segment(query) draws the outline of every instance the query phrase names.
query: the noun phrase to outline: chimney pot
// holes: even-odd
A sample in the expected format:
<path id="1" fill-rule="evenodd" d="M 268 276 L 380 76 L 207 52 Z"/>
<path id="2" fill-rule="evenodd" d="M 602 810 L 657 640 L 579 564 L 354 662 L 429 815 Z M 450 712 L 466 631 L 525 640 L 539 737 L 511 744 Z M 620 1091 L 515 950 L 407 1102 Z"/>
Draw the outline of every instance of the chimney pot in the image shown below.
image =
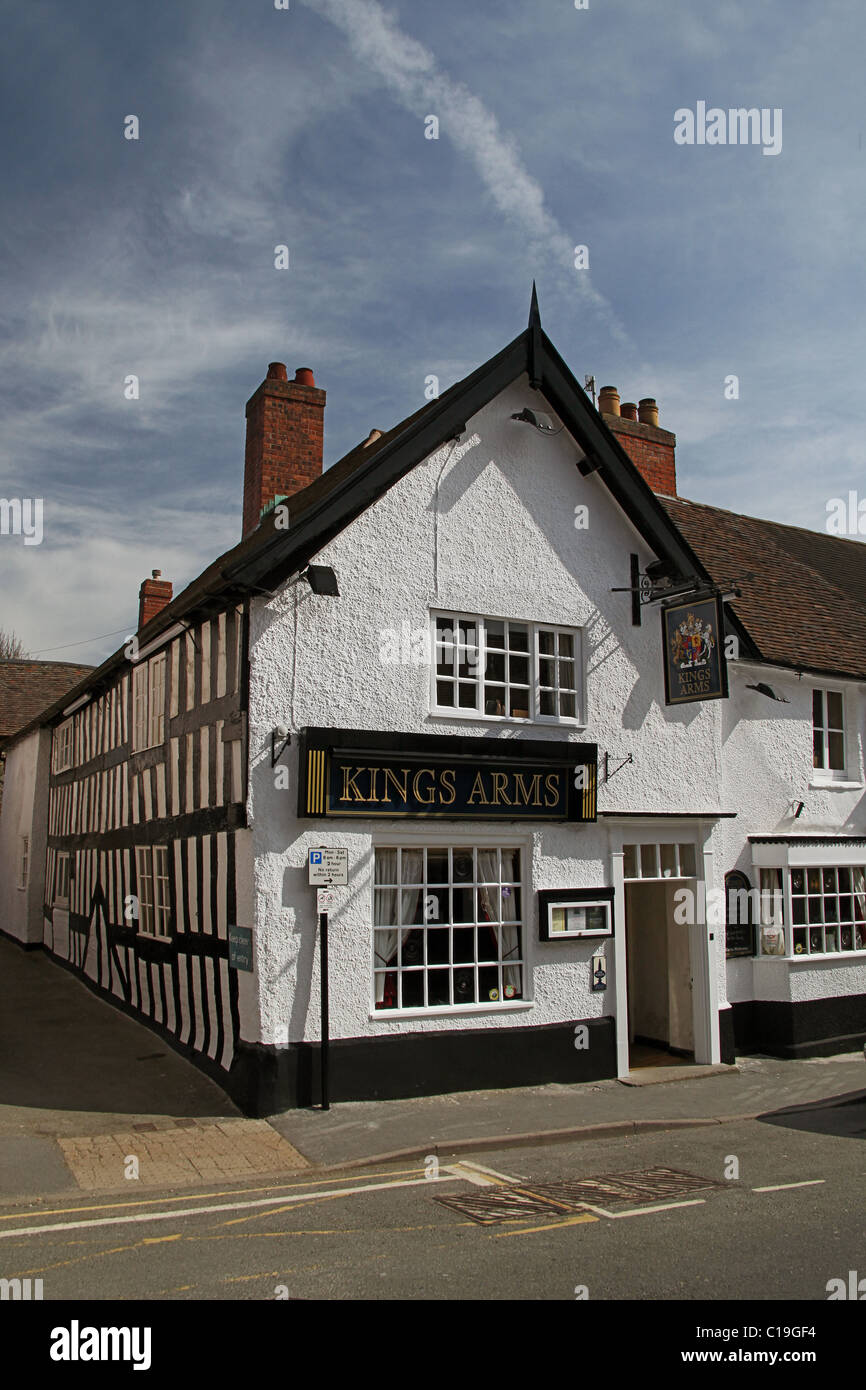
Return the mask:
<path id="1" fill-rule="evenodd" d="M 636 403 L 630 402 L 623 402 L 621 409 L 621 416 L 627 420 L 638 421 L 638 407 Z"/>
<path id="2" fill-rule="evenodd" d="M 619 394 L 616 388 L 612 386 L 604 386 L 599 390 L 598 404 L 600 412 L 616 415 L 620 415 L 620 399 Z"/>
<path id="3" fill-rule="evenodd" d="M 246 439 L 242 535 L 246 537 L 258 528 L 263 514 L 277 503 L 303 489 L 321 475 L 323 462 L 323 433 L 326 392 L 316 387 L 312 369 L 298 368 L 293 381 L 288 379 L 286 367 L 281 363 L 270 363 L 266 377 L 246 404 Z"/>
<path id="4" fill-rule="evenodd" d="M 642 398 L 639 403 L 639 410 L 638 414 L 640 422 L 654 427 L 658 429 L 658 408 L 654 398 Z"/>
<path id="5" fill-rule="evenodd" d="M 154 569 L 151 578 L 146 578 L 141 585 L 139 595 L 139 618 L 138 627 L 139 631 L 167 605 L 172 600 L 173 592 L 173 583 L 162 579 L 160 570 Z"/>

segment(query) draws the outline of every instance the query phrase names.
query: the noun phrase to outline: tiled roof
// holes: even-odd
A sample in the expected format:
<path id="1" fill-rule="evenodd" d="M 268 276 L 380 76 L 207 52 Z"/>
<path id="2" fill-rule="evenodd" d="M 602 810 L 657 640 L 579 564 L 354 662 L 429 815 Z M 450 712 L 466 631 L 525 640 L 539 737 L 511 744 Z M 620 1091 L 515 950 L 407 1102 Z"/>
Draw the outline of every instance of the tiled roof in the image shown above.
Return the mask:
<path id="1" fill-rule="evenodd" d="M 0 739 L 6 738 L 26 725 L 51 704 L 71 689 L 95 668 L 88 666 L 62 662 L 17 659 L 13 660 L 0 660 Z"/>
<path id="2" fill-rule="evenodd" d="M 723 588 L 739 586 L 743 596 L 730 604 L 767 661 L 793 668 L 866 678 L 866 543 L 742 515 L 680 498 L 659 498 L 665 509 L 713 578 Z"/>

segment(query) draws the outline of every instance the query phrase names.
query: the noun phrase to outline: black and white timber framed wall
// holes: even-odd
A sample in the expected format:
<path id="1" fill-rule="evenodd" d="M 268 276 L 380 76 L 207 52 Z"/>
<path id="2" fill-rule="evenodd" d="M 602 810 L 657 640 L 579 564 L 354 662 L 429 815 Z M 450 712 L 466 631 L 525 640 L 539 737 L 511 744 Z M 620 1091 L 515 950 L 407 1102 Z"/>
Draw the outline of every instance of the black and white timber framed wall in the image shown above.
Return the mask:
<path id="1" fill-rule="evenodd" d="M 125 663 L 107 687 L 53 728 L 44 913 L 44 945 L 60 960 L 127 1011 L 154 1025 L 198 1060 L 224 1070 L 230 1067 L 239 1030 L 237 974 L 228 967 L 227 927 L 238 920 L 238 838 L 246 833 L 246 610 L 231 603 L 221 611 L 190 624 L 187 630 L 136 663 Z M 153 688 L 150 669 L 163 661 L 165 677 L 158 682 L 163 715 L 150 711 L 161 740 L 135 751 L 133 686 L 137 678 Z M 164 846 L 168 899 L 162 932 L 152 886 L 140 883 L 140 864 L 156 861 L 142 852 Z M 58 760 L 72 765 L 58 771 L 57 746 L 70 744 Z M 150 913 L 138 905 L 150 896 Z"/>

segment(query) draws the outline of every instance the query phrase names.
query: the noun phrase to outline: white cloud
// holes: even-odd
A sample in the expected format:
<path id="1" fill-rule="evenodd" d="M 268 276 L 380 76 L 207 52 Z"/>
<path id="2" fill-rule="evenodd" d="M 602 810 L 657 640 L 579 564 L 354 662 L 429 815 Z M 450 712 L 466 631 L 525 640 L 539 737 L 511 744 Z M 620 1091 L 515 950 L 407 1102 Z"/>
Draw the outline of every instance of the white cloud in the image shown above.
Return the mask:
<path id="1" fill-rule="evenodd" d="M 473 164 L 499 212 L 528 237 L 530 257 L 543 259 L 555 269 L 558 286 L 571 291 L 592 306 L 611 334 L 625 345 L 629 340 L 607 299 L 593 287 L 588 271 L 573 269 L 573 243 L 546 206 L 543 188 L 524 167 L 516 142 L 502 131 L 496 117 L 465 84 L 452 80 L 439 66 L 429 49 L 405 33 L 376 0 L 303 0 L 304 4 L 334 23 L 346 36 L 356 57 L 376 72 L 405 109 L 422 119 L 430 113 L 439 116 L 440 130 Z"/>

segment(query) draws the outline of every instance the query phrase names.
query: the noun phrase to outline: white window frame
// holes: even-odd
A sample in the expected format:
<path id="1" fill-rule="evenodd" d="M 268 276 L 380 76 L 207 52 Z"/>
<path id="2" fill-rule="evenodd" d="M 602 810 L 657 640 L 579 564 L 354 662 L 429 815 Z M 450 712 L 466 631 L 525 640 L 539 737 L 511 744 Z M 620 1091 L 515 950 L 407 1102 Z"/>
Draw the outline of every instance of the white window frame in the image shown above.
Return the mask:
<path id="1" fill-rule="evenodd" d="M 370 881 L 370 994 L 369 1017 L 372 1022 L 386 1023 L 398 1018 L 443 1017 L 530 1011 L 535 1005 L 532 997 L 533 965 L 530 955 L 532 945 L 530 929 L 530 843 L 523 837 L 481 830 L 467 837 L 429 828 L 421 834 L 378 834 L 373 845 L 372 870 Z M 519 960 L 514 962 L 521 971 L 521 994 L 519 998 L 504 998 L 461 1004 L 433 1004 L 386 1008 L 377 1007 L 376 992 L 377 969 L 374 900 L 376 851 L 386 849 L 424 851 L 450 848 L 459 852 L 475 849 L 515 851 L 519 854 L 521 901 Z M 467 965 L 476 970 L 492 963 L 475 960 Z M 453 933 L 454 927 L 478 925 L 474 923 L 449 924 Z M 449 888 L 454 882 L 449 878 Z"/>
<path id="2" fill-rule="evenodd" d="M 447 610 L 437 609 L 430 612 L 430 706 L 432 714 L 443 717 L 515 724 L 536 724 L 581 727 L 585 725 L 584 706 L 585 678 L 581 629 L 561 625 Z M 487 663 L 487 627 L 489 623 L 504 624 L 506 633 L 505 651 L 510 651 L 508 636 L 510 627 L 526 629 L 529 650 L 514 653 L 528 658 L 528 712 L 526 718 L 508 713 L 487 713 L 484 709 L 485 668 Z M 463 678 L 463 683 L 475 685 L 475 706 L 445 705 L 439 703 L 437 679 L 459 680 L 456 670 L 454 675 L 440 676 L 437 670 L 437 622 L 444 619 L 452 625 L 466 623 L 474 626 L 474 644 L 455 644 L 458 653 L 464 649 L 473 656 L 473 675 Z M 542 659 L 552 660 L 557 677 L 559 660 L 572 660 L 574 669 L 574 689 L 545 686 L 554 690 L 557 700 L 560 693 L 574 695 L 575 715 L 541 714 L 540 663 Z M 557 651 L 552 657 L 538 653 L 540 634 L 552 634 L 557 645 L 560 636 L 570 637 L 573 645 L 573 658 L 560 658 Z M 486 683 L 504 686 L 506 711 L 511 690 L 510 666 L 506 658 L 504 681 Z M 497 654 L 503 649 L 493 648 Z M 524 689 L 522 682 L 517 688 Z"/>
<path id="3" fill-rule="evenodd" d="M 168 847 L 164 845 L 136 846 L 136 881 L 139 912 L 137 934 L 160 939 L 171 939 L 171 887 L 169 869 Z"/>
<path id="4" fill-rule="evenodd" d="M 652 840 L 640 840 L 636 838 L 623 843 L 623 876 L 626 883 L 698 878 L 700 847 L 694 842 L 680 837 Z M 628 851 L 634 849 L 635 853 L 634 863 L 637 870 L 634 874 L 627 872 Z"/>
<path id="5" fill-rule="evenodd" d="M 54 905 L 63 908 L 68 908 L 69 904 L 71 876 L 71 857 L 68 852 L 58 851 L 56 857 L 55 872 Z"/>
<path id="6" fill-rule="evenodd" d="M 30 854 L 30 839 L 29 835 L 20 835 L 20 842 L 19 873 L 19 890 L 26 890 L 29 882 Z"/>
<path id="7" fill-rule="evenodd" d="M 132 752 L 138 752 L 162 744 L 165 738 L 165 701 L 166 653 L 162 652 L 148 661 L 143 661 L 134 667 L 131 685 L 132 713 Z"/>
<path id="8" fill-rule="evenodd" d="M 54 743 L 53 772 L 59 773 L 69 769 L 73 766 L 74 758 L 74 718 L 70 717 L 54 729 Z"/>
<path id="9" fill-rule="evenodd" d="M 842 689 L 826 686 L 817 686 L 813 688 L 812 729 L 812 738 L 813 748 L 812 771 L 813 779 L 817 781 L 848 781 L 847 720 L 846 716 L 845 693 Z M 829 766 L 831 734 L 841 734 L 842 746 L 842 768 L 833 768 Z M 841 727 L 829 724 L 829 695 L 838 695 L 842 708 Z M 819 766 L 814 760 L 815 733 L 820 733 L 823 751 L 823 761 Z M 814 701 L 816 696 L 820 697 L 821 711 L 821 724 L 816 724 L 814 710 Z"/>
<path id="10" fill-rule="evenodd" d="M 790 939 L 785 942 L 791 959 L 831 959 L 841 956 L 853 955 L 866 958 L 866 922 L 858 922 L 856 917 L 857 897 L 854 886 L 854 873 L 861 873 L 866 884 L 866 862 L 859 865 L 814 864 L 789 866 L 786 871 L 785 889 L 787 933 Z M 819 892 L 809 892 L 809 874 L 819 874 Z M 820 901 L 821 922 L 809 919 L 814 901 Z M 804 892 L 794 892 L 794 874 L 803 874 Z M 804 904 L 805 922 L 795 921 L 795 904 Z M 851 898 L 852 912 L 850 917 L 842 921 L 843 902 Z M 836 920 L 826 921 L 827 904 L 835 904 Z M 827 927 L 840 943 L 835 947 L 827 947 Z M 850 929 L 851 944 L 846 947 L 841 946 L 844 928 Z M 848 873 L 848 889 L 839 884 L 839 872 Z M 820 938 L 821 946 L 812 950 L 812 942 L 816 932 Z M 858 937 L 862 944 L 856 945 Z M 829 888 L 826 880 L 830 876 Z"/>
<path id="11" fill-rule="evenodd" d="M 166 670 L 166 653 L 163 652 L 152 659 L 149 664 L 149 710 L 148 729 L 149 741 L 148 746 L 152 747 L 165 742 L 165 692 Z"/>

